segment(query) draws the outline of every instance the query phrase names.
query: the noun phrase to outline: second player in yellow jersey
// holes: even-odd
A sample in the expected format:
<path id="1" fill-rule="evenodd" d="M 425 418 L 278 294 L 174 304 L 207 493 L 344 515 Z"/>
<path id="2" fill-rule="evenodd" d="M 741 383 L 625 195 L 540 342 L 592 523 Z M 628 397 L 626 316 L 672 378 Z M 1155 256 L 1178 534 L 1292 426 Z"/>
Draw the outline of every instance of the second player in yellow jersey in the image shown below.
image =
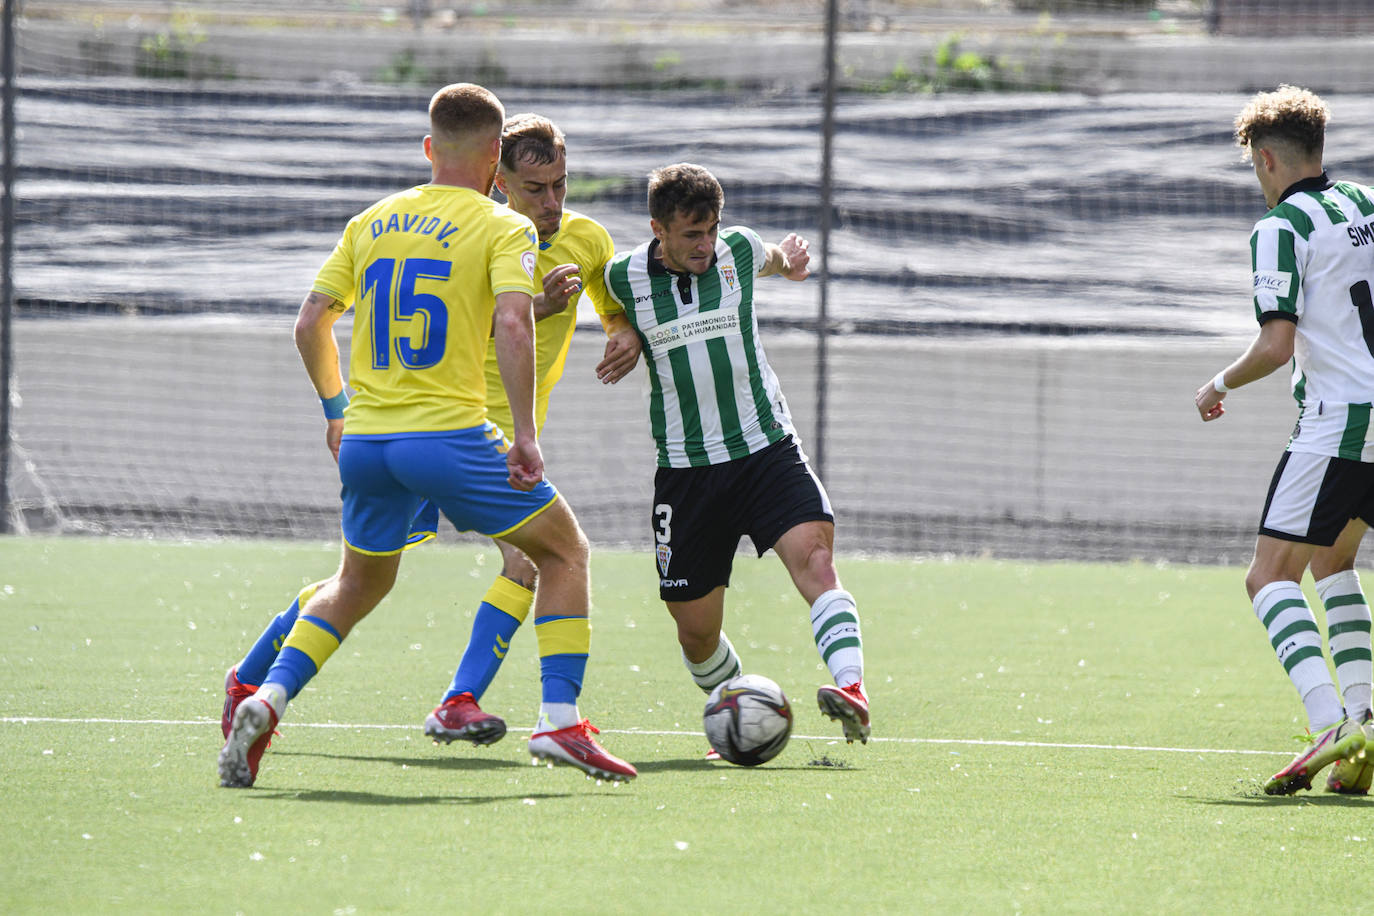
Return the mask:
<path id="1" fill-rule="evenodd" d="M 594 219 L 564 208 L 568 174 L 563 134 L 547 119 L 531 113 L 508 118 L 503 131 L 501 157 L 495 181 L 513 211 L 533 222 L 539 239 L 535 277 L 542 289 L 535 297 L 535 425 L 542 430 L 552 390 L 563 373 L 574 330 L 579 299 L 585 293 L 600 317 L 609 339 L 597 373 L 603 382 L 615 383 L 633 368 L 641 351 L 641 341 L 621 309 L 604 294 L 604 267 L 614 254 L 611 236 Z M 503 563 L 501 573 L 484 597 L 475 616 L 471 637 L 452 681 L 439 706 L 426 718 L 425 733 L 438 741 L 465 740 L 479 745 L 494 742 L 505 734 L 505 723 L 477 705 L 503 662 L 515 633 L 525 620 L 535 600 L 536 569 L 524 554 L 498 539 Z M 568 621 L 550 614 L 534 620 L 542 660 L 551 652 L 574 656 L 587 650 L 579 642 L 561 638 Z M 490 420 L 505 429 L 512 420 L 492 345 L 488 344 L 486 364 L 487 408 Z"/>
<path id="2" fill-rule="evenodd" d="M 624 323 L 623 312 L 605 296 L 603 273 L 596 265 L 605 265 L 614 253 L 614 245 L 608 231 L 593 219 L 573 210 L 564 210 L 555 234 L 539 242 L 535 278 L 549 277 L 556 282 L 566 275 L 579 278 L 579 290 L 570 294 L 559 311 L 548 312 L 557 294 L 544 293 L 535 303 L 535 423 L 541 432 L 547 416 L 551 392 L 562 376 L 575 328 L 579 300 L 583 295 L 588 298 L 610 333 L 616 328 L 615 316 Z M 503 430 L 509 430 L 512 419 L 497 365 L 494 341 L 488 340 L 485 365 L 487 414 L 489 419 Z M 575 274 L 557 273 L 558 267 L 575 264 L 578 268 Z M 607 315 L 608 304 L 614 311 Z"/>

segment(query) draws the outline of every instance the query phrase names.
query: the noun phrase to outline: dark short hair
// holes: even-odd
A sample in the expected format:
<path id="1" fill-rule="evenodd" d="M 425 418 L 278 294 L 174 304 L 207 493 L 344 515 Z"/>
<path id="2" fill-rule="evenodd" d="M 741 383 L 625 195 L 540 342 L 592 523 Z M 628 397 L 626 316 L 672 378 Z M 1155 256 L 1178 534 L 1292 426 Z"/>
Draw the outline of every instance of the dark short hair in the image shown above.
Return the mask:
<path id="1" fill-rule="evenodd" d="M 508 172 L 514 171 L 521 162 L 533 165 L 546 165 L 566 156 L 565 137 L 561 130 L 549 119 L 533 113 L 521 113 L 507 118 L 503 127 L 501 142 L 501 166 Z"/>
<path id="2" fill-rule="evenodd" d="M 476 84 L 464 83 L 455 83 L 442 88 L 435 93 L 430 102 L 429 111 L 432 133 L 451 141 L 473 134 L 500 130 L 504 116 L 504 110 L 500 101 L 492 92 Z"/>
<path id="3" fill-rule="evenodd" d="M 649 176 L 648 191 L 648 206 L 651 217 L 666 226 L 679 214 L 698 220 L 714 215 L 718 216 L 723 209 L 724 195 L 720 183 L 706 168 L 690 163 L 677 163 L 654 170 Z"/>
<path id="4" fill-rule="evenodd" d="M 1252 146 L 1257 147 L 1273 141 L 1285 143 L 1306 158 L 1320 158 L 1323 151 L 1325 127 L 1330 117 L 1330 112 L 1325 102 L 1311 91 L 1285 84 L 1270 92 L 1262 92 L 1254 96 L 1235 119 L 1235 140 L 1248 154 Z"/>

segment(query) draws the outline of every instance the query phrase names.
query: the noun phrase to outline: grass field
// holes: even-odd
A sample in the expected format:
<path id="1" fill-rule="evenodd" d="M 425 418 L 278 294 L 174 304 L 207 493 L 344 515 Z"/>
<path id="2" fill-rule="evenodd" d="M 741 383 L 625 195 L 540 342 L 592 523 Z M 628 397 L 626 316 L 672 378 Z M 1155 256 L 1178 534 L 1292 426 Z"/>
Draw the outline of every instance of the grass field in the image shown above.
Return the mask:
<path id="1" fill-rule="evenodd" d="M 333 570 L 336 546 L 294 543 L 195 543 L 37 538 L 0 540 L 0 789 L 7 823 L 0 835 L 0 912 L 370 913 L 388 911 L 630 913 L 853 913 L 1280 912 L 1319 875 L 1351 873 L 1374 855 L 1374 802 L 1314 793 L 1267 799 L 1258 786 L 1295 751 L 1301 709 L 1242 593 L 1240 570 L 1196 567 L 842 558 L 841 571 L 862 612 L 875 739 L 849 747 L 814 707 L 814 688 L 825 681 L 801 606 L 776 559 L 739 558 L 726 626 L 749 669 L 775 678 L 798 709 L 793 741 L 776 761 L 754 770 L 704 762 L 700 695 L 685 673 L 645 555 L 603 552 L 593 555 L 595 640 L 582 704 L 609 749 L 637 764 L 640 779 L 619 787 L 589 781 L 573 768 L 532 768 L 523 748 L 538 702 L 534 636 L 523 631 L 483 705 L 512 724 L 505 741 L 483 749 L 429 744 L 419 726 L 449 681 L 477 602 L 500 559 L 491 549 L 436 545 L 408 554 L 398 586 L 292 706 L 252 790 L 219 789 L 215 769 L 224 671 L 301 585 Z"/>

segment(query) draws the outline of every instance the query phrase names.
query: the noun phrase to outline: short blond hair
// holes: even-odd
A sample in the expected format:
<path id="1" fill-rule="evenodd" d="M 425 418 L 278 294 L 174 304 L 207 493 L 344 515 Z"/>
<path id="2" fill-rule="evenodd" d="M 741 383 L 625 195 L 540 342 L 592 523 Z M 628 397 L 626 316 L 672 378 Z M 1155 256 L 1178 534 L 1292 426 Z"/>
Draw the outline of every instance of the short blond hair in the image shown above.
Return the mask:
<path id="1" fill-rule="evenodd" d="M 1309 90 L 1283 83 L 1274 91 L 1257 93 L 1235 118 L 1235 138 L 1245 158 L 1249 158 L 1252 149 L 1276 143 L 1286 146 L 1303 158 L 1320 160 L 1323 152 L 1325 127 L 1330 117 L 1329 108 L 1321 98 Z"/>
<path id="2" fill-rule="evenodd" d="M 429 111 L 432 135 L 447 143 L 456 143 L 472 137 L 487 134 L 499 134 L 504 118 L 504 108 L 495 94 L 481 86 L 469 83 L 454 83 L 439 89 L 430 100 Z"/>

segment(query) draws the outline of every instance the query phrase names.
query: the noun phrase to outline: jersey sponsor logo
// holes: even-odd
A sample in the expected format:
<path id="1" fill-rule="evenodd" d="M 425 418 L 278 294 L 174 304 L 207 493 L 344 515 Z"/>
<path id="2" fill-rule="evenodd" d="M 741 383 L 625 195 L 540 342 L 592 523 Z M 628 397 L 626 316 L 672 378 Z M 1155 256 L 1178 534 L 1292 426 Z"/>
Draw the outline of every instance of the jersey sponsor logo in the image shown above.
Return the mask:
<path id="1" fill-rule="evenodd" d="M 522 254 L 521 261 L 522 266 L 530 277 L 533 278 L 536 265 L 536 255 L 531 251 L 527 251 Z"/>
<path id="2" fill-rule="evenodd" d="M 1374 244 L 1374 225 L 1368 224 L 1363 224 L 1355 226 L 1349 227 L 1347 233 L 1350 238 L 1353 247 L 1360 247 L 1365 245 Z"/>
<path id="3" fill-rule="evenodd" d="M 1256 271 L 1253 276 L 1254 293 L 1270 293 L 1280 298 L 1288 296 L 1291 289 L 1292 273 L 1283 271 Z"/>
<path id="4" fill-rule="evenodd" d="M 670 289 L 661 289 L 651 293 L 634 297 L 634 304 L 638 305 L 642 302 L 672 297 L 674 292 Z"/>
<path id="5" fill-rule="evenodd" d="M 657 562 L 662 576 L 666 577 L 671 559 L 672 551 L 668 544 L 657 544 L 656 551 Z"/>
<path id="6" fill-rule="evenodd" d="M 719 338 L 738 333 L 741 327 L 738 307 L 689 315 L 651 329 L 645 335 L 648 346 L 656 356 L 668 350 L 694 342 Z"/>

